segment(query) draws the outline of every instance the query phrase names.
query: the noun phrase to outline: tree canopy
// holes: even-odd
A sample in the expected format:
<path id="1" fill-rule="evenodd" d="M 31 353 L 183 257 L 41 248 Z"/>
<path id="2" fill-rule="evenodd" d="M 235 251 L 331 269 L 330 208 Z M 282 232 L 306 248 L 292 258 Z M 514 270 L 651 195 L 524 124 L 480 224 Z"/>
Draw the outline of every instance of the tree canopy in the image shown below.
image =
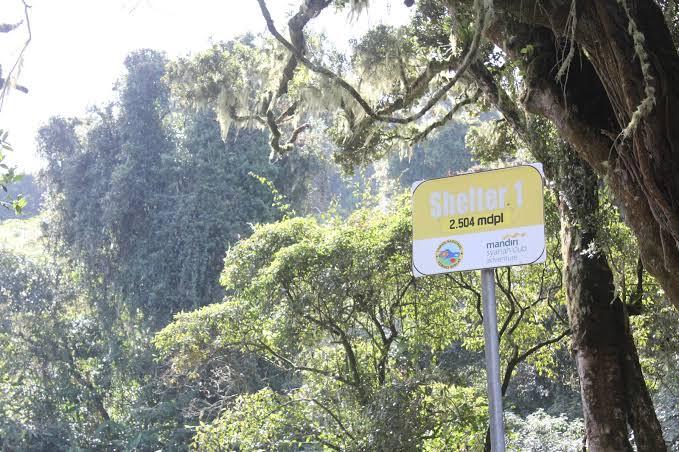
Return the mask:
<path id="1" fill-rule="evenodd" d="M 509 450 L 674 450 L 679 444 L 677 311 L 677 257 L 674 111 L 678 10 L 674 1 L 409 0 L 391 6 L 409 11 L 409 21 L 401 26 L 376 25 L 344 49 L 308 30 L 319 15 L 359 13 L 376 5 L 364 0 L 300 0 L 284 28 L 269 13 L 266 0 L 257 0 L 268 33 L 242 36 L 176 59 L 149 48 L 130 53 L 112 99 L 76 117 L 53 117 L 38 131 L 37 144 L 46 165 L 38 177 L 44 202 L 27 205 L 28 218 L 0 222 L 0 449 L 85 450 L 490 450 L 479 275 L 463 272 L 416 279 L 412 273 L 410 186 L 417 180 L 540 160 L 545 170 L 546 261 L 532 266 L 496 268 L 502 387 Z M 0 183 L 31 202 L 39 196 L 31 178 L 20 181 L 4 166 Z"/>
<path id="2" fill-rule="evenodd" d="M 502 1 L 446 2 L 427 0 L 415 1 L 411 23 L 401 28 L 380 27 L 367 33 L 353 48 L 349 57 L 342 57 L 304 31 L 309 22 L 332 8 L 369 8 L 368 2 L 304 0 L 289 21 L 286 37 L 272 19 L 265 0 L 257 0 L 272 38 L 264 39 L 259 52 L 248 51 L 248 65 L 260 60 L 257 82 L 249 84 L 228 68 L 245 49 L 214 49 L 209 55 L 180 63 L 169 76 L 192 87 L 181 94 L 187 101 L 214 105 L 226 127 L 234 121 L 269 129 L 273 155 L 282 155 L 289 151 L 308 127 L 307 117 L 320 109 L 333 119 L 328 131 L 340 148 L 335 159 L 346 167 L 378 158 L 400 143 L 414 143 L 427 136 L 431 130 L 451 120 L 458 110 L 481 95 L 499 110 L 510 125 L 525 130 L 532 113 L 546 117 L 581 158 L 606 180 L 626 220 L 639 240 L 645 267 L 659 280 L 673 304 L 679 303 L 679 289 L 674 276 L 679 261 L 678 195 L 673 176 L 678 160 L 673 150 L 677 141 L 671 119 L 678 102 L 674 81 L 679 62 L 670 27 L 675 25 L 676 8 L 669 2 L 580 2 L 563 0 L 551 2 Z M 233 73 L 237 77 L 223 84 L 218 77 Z M 537 146 L 526 136 L 527 146 Z M 521 92 L 521 100 L 511 94 Z"/>

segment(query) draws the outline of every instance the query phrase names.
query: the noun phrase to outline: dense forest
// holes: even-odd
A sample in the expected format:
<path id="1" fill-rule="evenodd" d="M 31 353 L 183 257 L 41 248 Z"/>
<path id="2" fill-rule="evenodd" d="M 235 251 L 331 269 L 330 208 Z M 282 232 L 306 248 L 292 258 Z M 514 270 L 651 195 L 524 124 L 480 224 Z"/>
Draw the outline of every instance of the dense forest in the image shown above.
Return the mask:
<path id="1" fill-rule="evenodd" d="M 622 108 L 598 65 L 605 65 L 588 45 L 592 36 L 587 7 L 569 19 L 573 39 L 554 38 L 545 18 L 527 17 L 510 2 L 461 2 L 456 9 L 434 0 L 405 1 L 416 9 L 408 26 L 373 28 L 343 53 L 303 27 L 331 5 L 360 12 L 367 2 L 305 0 L 288 22 L 289 39 L 278 32 L 263 0 L 258 0 L 270 34 L 242 36 L 178 59 L 149 48 L 129 53 L 112 99 L 76 117 L 54 116 L 39 129 L 35 142 L 45 165 L 38 175 L 19 178 L 4 165 L 6 189 L 0 212 L 0 450 L 298 450 L 399 451 L 490 450 L 480 283 L 477 271 L 414 278 L 412 264 L 411 185 L 420 180 L 538 161 L 545 167 L 545 263 L 496 269 L 502 386 L 507 449 L 526 451 L 631 450 L 679 450 L 679 314 L 674 292 L 675 236 L 671 185 L 654 162 L 636 174 L 628 154 L 659 140 L 642 97 L 637 111 L 610 113 L 625 130 L 607 142 L 608 161 L 594 163 L 594 150 L 573 130 L 577 115 L 600 115 L 595 125 L 608 132 L 598 85 L 605 83 L 616 110 Z M 617 2 L 637 51 L 664 42 L 649 31 L 650 18 L 659 13 L 676 60 L 679 13 L 675 2 L 648 2 L 652 7 L 632 7 Z M 547 100 L 540 78 L 557 81 L 560 100 L 550 107 L 527 106 L 526 89 Z M 642 83 L 658 79 L 659 63 L 643 52 L 636 58 Z M 651 235 L 639 221 L 636 195 L 648 201 L 644 208 L 660 228 Z M 586 72 L 604 79 L 593 88 L 582 80 Z M 640 191 L 622 192 L 621 185 L 642 181 Z M 574 111 L 557 121 L 554 105 Z M 493 40 L 509 28 L 514 42 Z M 577 103 L 597 100 L 601 112 Z M 543 15 L 565 21 L 550 7 Z M 652 260 L 664 252 L 664 266 Z"/>

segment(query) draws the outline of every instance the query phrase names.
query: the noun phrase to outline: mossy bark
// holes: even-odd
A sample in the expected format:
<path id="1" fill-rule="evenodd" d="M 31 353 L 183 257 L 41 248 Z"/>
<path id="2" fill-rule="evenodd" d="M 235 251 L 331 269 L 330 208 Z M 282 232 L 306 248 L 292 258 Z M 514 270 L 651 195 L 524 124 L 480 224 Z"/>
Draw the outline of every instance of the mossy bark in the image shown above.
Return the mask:
<path id="1" fill-rule="evenodd" d="M 566 147 L 546 142 L 539 131 L 542 127 L 539 120 L 527 121 L 516 105 L 495 81 L 490 72 L 482 64 L 475 64 L 471 69 L 487 100 L 499 110 L 521 138 L 530 146 L 535 158 L 543 162 L 546 174 L 558 196 L 562 230 L 562 253 L 564 264 L 564 283 L 566 287 L 574 357 L 580 380 L 583 411 L 586 422 L 586 439 L 589 450 L 631 450 L 628 438 L 628 425 L 632 427 L 638 450 L 666 450 L 661 429 L 645 382 L 624 305 L 615 293 L 612 271 L 603 254 L 594 248 L 597 231 L 598 189 L 598 178 L 589 165 Z"/>
<path id="2" fill-rule="evenodd" d="M 615 292 L 613 274 L 605 256 L 596 250 L 594 241 L 597 233 L 598 187 L 597 177 L 585 163 L 575 156 L 566 154 L 560 161 L 556 181 L 560 195 L 559 204 L 562 226 L 562 253 L 564 260 L 564 282 L 567 292 L 569 320 L 572 332 L 572 349 L 579 377 L 588 451 L 617 451 L 632 450 L 628 437 L 628 423 L 632 428 L 638 450 L 666 451 L 661 429 L 641 370 L 625 306 Z M 581 182 L 577 185 L 567 182 L 575 178 Z"/>
<path id="3" fill-rule="evenodd" d="M 604 0 L 531 2 L 523 0 L 495 0 L 495 16 L 486 33 L 493 42 L 504 49 L 512 60 L 524 62 L 528 87 L 524 100 L 525 109 L 549 119 L 573 148 L 609 185 L 626 221 L 638 239 L 645 268 L 658 280 L 670 301 L 679 309 L 679 209 L 679 128 L 675 125 L 679 112 L 679 57 L 659 6 L 655 1 Z M 565 49 L 573 45 L 575 54 L 564 77 L 557 80 Z M 535 51 L 530 55 L 520 51 L 528 46 Z"/>

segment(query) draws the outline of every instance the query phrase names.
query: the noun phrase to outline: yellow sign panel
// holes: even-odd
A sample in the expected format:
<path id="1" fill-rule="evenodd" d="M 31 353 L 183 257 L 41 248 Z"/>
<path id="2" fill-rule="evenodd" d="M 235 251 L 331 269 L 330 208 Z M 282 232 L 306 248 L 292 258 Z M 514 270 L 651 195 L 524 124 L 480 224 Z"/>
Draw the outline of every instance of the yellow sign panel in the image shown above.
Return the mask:
<path id="1" fill-rule="evenodd" d="M 413 262 L 416 272 L 428 274 L 538 262 L 544 251 L 544 230 L 543 185 L 541 172 L 534 166 L 525 165 L 424 181 L 416 185 L 413 190 Z M 495 248 L 505 248 L 500 252 Z"/>
<path id="2" fill-rule="evenodd" d="M 413 228 L 415 240 L 453 235 L 457 235 L 539 224 L 544 224 L 542 178 L 537 169 L 531 166 L 520 166 L 424 181 L 415 188 L 413 195 Z"/>

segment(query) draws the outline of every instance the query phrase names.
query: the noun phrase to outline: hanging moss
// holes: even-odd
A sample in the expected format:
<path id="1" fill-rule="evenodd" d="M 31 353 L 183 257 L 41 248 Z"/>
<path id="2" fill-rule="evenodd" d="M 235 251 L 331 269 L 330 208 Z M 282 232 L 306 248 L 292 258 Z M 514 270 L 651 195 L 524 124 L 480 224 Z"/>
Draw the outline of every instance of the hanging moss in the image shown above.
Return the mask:
<path id="1" fill-rule="evenodd" d="M 632 18 L 629 7 L 625 0 L 618 0 L 618 3 L 622 6 L 629 21 L 628 28 L 628 32 L 632 38 L 634 46 L 634 52 L 640 63 L 644 84 L 644 92 L 646 97 L 641 101 L 632 115 L 629 123 L 621 133 L 623 139 L 629 137 L 637 127 L 640 121 L 651 113 L 656 103 L 654 82 L 654 78 L 651 74 L 651 68 L 649 55 L 644 46 L 645 38 L 643 34 L 638 28 L 636 23 Z"/>

